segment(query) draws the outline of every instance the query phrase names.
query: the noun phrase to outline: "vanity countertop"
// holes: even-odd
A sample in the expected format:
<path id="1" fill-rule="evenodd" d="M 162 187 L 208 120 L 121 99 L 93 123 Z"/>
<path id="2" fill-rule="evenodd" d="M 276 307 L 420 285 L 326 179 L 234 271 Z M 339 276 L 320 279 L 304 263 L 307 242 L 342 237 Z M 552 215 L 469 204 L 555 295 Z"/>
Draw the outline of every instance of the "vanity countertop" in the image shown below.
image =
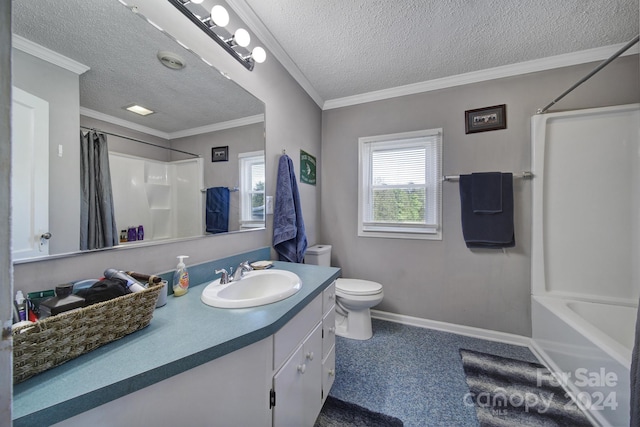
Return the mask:
<path id="1" fill-rule="evenodd" d="M 166 305 L 157 309 L 149 326 L 18 384 L 14 385 L 13 408 L 14 426 L 47 425 L 70 417 L 210 361 L 273 335 L 340 275 L 340 269 L 274 261 L 274 267 L 296 273 L 302 280 L 302 290 L 285 300 L 258 307 L 239 309 L 225 309 L 210 307 L 201 302 L 200 297 L 206 283 L 191 284 L 188 294 L 177 298 L 170 295 Z"/>

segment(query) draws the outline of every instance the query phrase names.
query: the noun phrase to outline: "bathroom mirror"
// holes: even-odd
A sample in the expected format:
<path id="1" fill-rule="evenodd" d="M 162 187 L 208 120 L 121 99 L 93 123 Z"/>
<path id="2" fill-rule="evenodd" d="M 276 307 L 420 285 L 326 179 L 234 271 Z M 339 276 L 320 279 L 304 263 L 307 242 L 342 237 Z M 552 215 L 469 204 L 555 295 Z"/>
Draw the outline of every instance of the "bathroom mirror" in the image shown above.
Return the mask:
<path id="1" fill-rule="evenodd" d="M 220 187 L 229 189 L 229 218 L 226 232 L 264 228 L 264 210 L 259 201 L 264 199 L 264 104 L 216 70 L 180 43 L 117 0 L 50 0 L 34 1 L 18 0 L 12 4 L 14 112 L 16 96 L 23 92 L 45 101 L 48 107 L 48 139 L 46 147 L 35 150 L 19 168 L 14 162 L 13 170 L 39 170 L 34 175 L 44 181 L 48 195 L 36 197 L 34 204 L 27 206 L 31 212 L 47 212 L 45 226 L 31 230 L 31 236 L 52 236 L 35 241 L 36 250 L 15 260 L 79 252 L 80 225 L 80 130 L 94 129 L 106 133 L 110 156 L 120 156 L 121 162 L 110 161 L 118 230 L 143 224 L 146 236 L 142 241 L 124 242 L 120 245 L 139 245 L 210 234 L 205 231 L 206 188 Z M 188 202 L 172 206 L 176 192 L 184 193 L 185 178 L 173 170 L 175 165 L 190 161 L 199 164 L 189 178 L 189 192 L 198 191 Z M 135 103 L 155 112 L 146 116 L 137 115 L 125 109 Z M 151 210 L 141 217 L 120 215 L 142 209 L 133 205 L 142 201 Z M 30 160 L 46 158 L 48 153 L 48 174 Z M 189 210 L 194 220 L 180 221 L 176 214 Z M 132 192 L 114 186 L 130 183 Z M 213 156 L 222 152 L 226 155 L 221 161 Z M 13 145 L 19 143 L 14 130 Z M 177 185 L 168 190 L 172 180 Z M 212 42 L 211 49 L 220 48 Z M 185 228 L 186 223 L 198 225 Z"/>

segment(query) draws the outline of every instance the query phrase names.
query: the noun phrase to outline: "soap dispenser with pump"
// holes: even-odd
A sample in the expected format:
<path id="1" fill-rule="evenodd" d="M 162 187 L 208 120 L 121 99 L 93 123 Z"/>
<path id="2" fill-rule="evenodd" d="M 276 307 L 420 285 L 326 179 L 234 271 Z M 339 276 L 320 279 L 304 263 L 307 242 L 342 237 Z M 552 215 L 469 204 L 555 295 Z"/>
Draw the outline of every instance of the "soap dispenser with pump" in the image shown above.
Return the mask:
<path id="1" fill-rule="evenodd" d="M 173 277 L 173 292 L 176 297 L 184 295 L 188 292 L 189 282 L 189 274 L 187 269 L 184 263 L 184 258 L 188 258 L 188 256 L 178 256 L 179 262 Z"/>

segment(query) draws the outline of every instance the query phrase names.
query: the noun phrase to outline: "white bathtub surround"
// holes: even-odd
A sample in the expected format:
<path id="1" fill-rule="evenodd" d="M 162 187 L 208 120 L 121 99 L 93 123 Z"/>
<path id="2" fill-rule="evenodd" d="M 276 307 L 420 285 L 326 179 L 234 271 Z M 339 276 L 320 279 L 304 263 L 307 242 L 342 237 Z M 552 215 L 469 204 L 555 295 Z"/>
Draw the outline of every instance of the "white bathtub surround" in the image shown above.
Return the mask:
<path id="1" fill-rule="evenodd" d="M 109 158 L 113 187 L 116 224 L 119 231 L 130 226 L 144 225 L 144 241 L 162 240 L 199 235 L 203 231 L 203 197 L 200 191 L 203 187 L 203 159 L 199 158 L 167 162 L 158 161 L 114 152 L 109 152 Z"/>
<path id="2" fill-rule="evenodd" d="M 533 345 L 548 366 L 559 375 L 566 388 L 570 389 L 590 412 L 591 416 L 601 425 L 629 425 L 629 374 L 640 285 L 640 204 L 638 197 L 640 193 L 640 104 L 627 105 L 539 115 L 532 117 L 533 200 L 532 257 L 532 307 Z"/>

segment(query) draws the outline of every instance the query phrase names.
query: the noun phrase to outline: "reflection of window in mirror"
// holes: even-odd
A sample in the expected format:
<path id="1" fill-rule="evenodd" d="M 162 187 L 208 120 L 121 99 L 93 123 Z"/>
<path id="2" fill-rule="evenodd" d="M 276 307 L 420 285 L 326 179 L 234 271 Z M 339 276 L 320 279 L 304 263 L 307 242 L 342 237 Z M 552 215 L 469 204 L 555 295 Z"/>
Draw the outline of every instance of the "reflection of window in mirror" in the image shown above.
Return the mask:
<path id="1" fill-rule="evenodd" d="M 261 228 L 264 227 L 265 215 L 265 160 L 264 151 L 254 151 L 254 152 L 239 153 L 240 189 L 240 221 L 241 229 Z"/>

